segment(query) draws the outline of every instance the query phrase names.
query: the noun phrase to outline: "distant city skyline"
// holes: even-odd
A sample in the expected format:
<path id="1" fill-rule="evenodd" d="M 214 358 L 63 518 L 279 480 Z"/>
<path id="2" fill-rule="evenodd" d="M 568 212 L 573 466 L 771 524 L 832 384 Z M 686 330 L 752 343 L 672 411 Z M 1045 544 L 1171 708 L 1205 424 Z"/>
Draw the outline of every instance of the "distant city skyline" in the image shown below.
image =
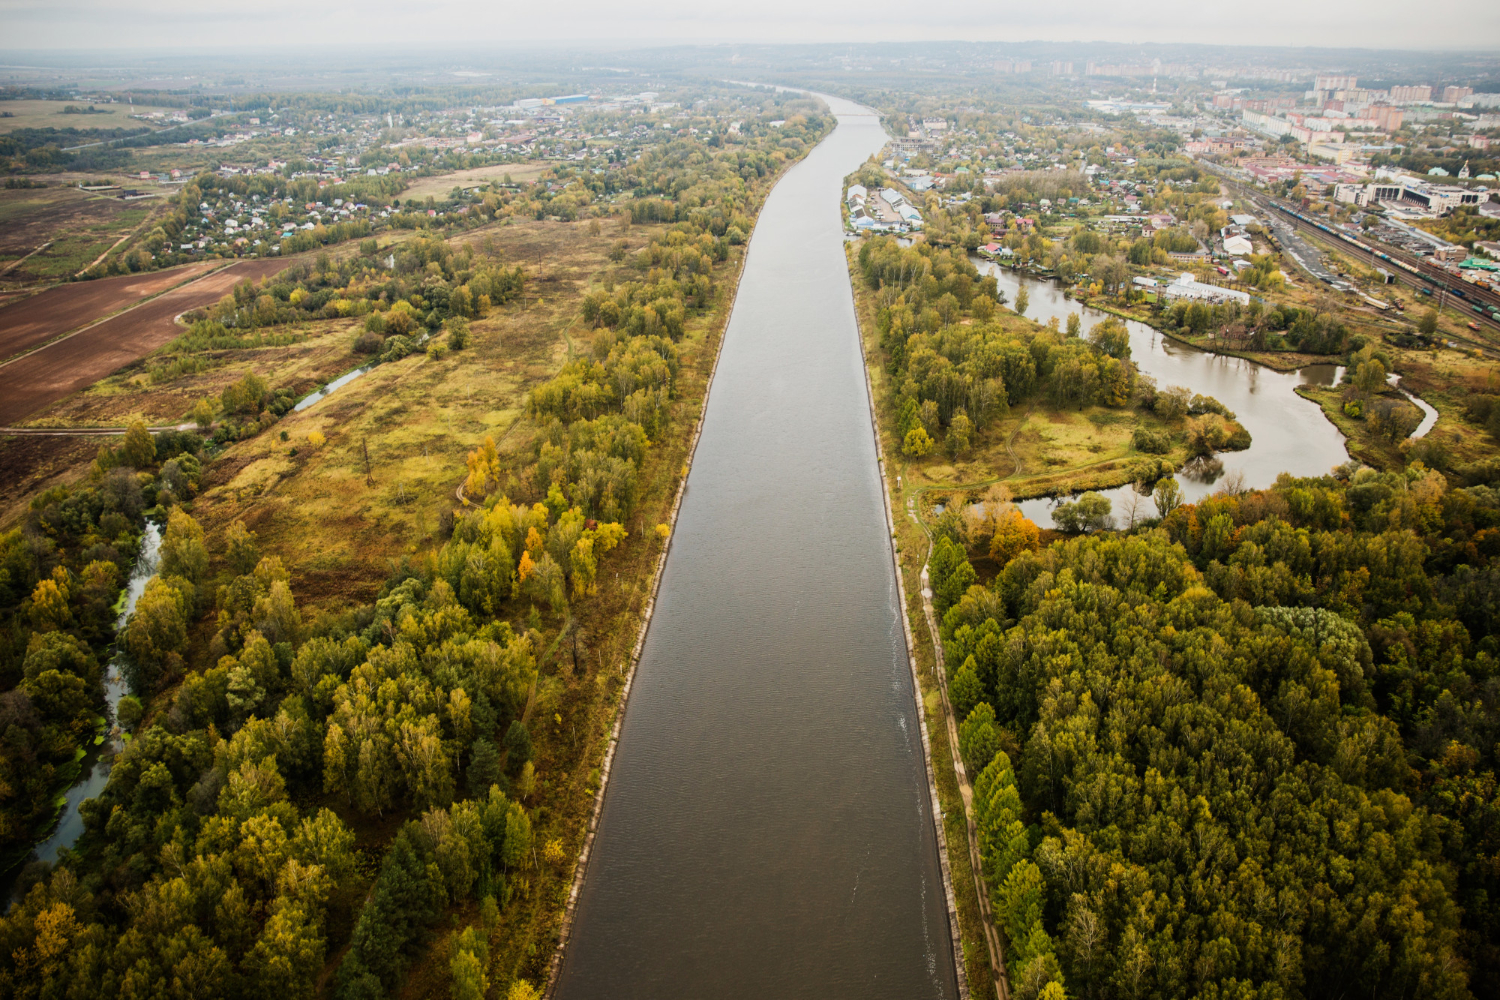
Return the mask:
<path id="1" fill-rule="evenodd" d="M 1081 0 L 1065 6 L 961 0 L 933 6 L 881 0 L 810 5 L 789 0 L 758 0 L 721 7 L 687 0 L 655 0 L 643 5 L 604 0 L 577 0 L 565 7 L 472 0 L 438 0 L 422 4 L 376 0 L 356 4 L 345 0 L 313 5 L 287 0 L 260 0 L 253 4 L 152 0 L 123 5 L 105 0 L 0 0 L 5 49 L 153 49 L 298 48 L 340 41 L 348 44 L 470 47 L 477 44 L 615 42 L 634 45 L 710 42 L 1049 41 L 1271 45 L 1284 47 L 1500 50 L 1500 5 L 1482 3 L 1443 17 L 1421 16 L 1399 0 L 1348 0 L 1319 4 L 1271 0 L 1251 8 L 1162 0 L 1124 4 L 1114 0 Z"/>

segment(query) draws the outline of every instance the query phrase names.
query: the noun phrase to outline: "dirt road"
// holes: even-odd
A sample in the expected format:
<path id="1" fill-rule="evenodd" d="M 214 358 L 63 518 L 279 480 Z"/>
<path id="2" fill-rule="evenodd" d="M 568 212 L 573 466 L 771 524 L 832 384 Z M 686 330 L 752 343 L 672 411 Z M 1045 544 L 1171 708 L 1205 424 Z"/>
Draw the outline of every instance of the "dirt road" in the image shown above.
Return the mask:
<path id="1" fill-rule="evenodd" d="M 0 368 L 0 378 L 7 390 L 0 398 L 0 426 L 16 424 L 50 404 L 88 386 L 172 340 L 182 330 L 172 320 L 181 313 L 216 302 L 242 279 L 259 280 L 288 266 L 287 260 L 241 261 L 180 287 L 175 288 L 140 306 L 110 318 L 71 337 L 38 350 Z"/>
<path id="2" fill-rule="evenodd" d="M 219 262 L 202 262 L 155 272 L 59 285 L 0 309 L 0 360 L 6 359 L 162 291 L 201 275 Z"/>

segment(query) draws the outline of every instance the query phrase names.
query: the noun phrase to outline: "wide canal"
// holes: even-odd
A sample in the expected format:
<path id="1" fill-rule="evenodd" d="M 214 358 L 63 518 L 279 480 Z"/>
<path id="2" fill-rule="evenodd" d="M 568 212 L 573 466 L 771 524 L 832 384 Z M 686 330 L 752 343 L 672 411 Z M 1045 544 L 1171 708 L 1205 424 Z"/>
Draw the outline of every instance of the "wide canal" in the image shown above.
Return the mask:
<path id="1" fill-rule="evenodd" d="M 835 99 L 840 126 L 775 186 L 756 225 L 652 620 L 630 698 L 557 992 L 565 1000 L 699 998 L 954 998 L 957 984 L 945 896 L 843 244 L 840 205 L 841 180 L 887 141 L 876 116 Z"/>

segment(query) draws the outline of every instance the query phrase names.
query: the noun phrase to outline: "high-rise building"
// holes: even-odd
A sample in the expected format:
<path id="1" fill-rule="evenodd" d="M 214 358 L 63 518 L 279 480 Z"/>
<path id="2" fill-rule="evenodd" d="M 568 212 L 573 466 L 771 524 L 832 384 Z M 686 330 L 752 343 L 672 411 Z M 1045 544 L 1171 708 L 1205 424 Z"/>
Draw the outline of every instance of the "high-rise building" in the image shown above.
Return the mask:
<path id="1" fill-rule="evenodd" d="M 1463 87 L 1450 85 L 1444 88 L 1442 99 L 1443 103 L 1455 103 L 1465 100 L 1473 95 L 1473 90 L 1469 87 Z"/>
<path id="2" fill-rule="evenodd" d="M 1357 87 L 1357 77 L 1342 75 L 1317 75 L 1315 79 L 1315 84 L 1313 89 L 1321 91 L 1330 91 L 1349 90 Z"/>
<path id="3" fill-rule="evenodd" d="M 1376 122 L 1379 129 L 1386 132 L 1393 132 L 1401 128 L 1404 116 L 1404 109 L 1383 105 L 1377 105 L 1370 108 L 1368 113 Z"/>
<path id="4" fill-rule="evenodd" d="M 1390 96 L 1393 103 L 1424 103 L 1432 100 L 1432 87 L 1425 85 L 1400 85 L 1391 87 Z"/>

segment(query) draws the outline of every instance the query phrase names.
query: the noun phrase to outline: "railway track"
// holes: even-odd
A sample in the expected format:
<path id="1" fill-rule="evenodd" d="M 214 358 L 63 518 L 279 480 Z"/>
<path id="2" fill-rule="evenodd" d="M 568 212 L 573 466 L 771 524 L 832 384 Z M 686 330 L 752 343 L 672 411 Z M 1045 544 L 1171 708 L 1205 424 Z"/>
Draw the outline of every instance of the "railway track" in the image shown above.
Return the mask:
<path id="1" fill-rule="evenodd" d="M 1500 296 L 1486 288 L 1468 284 L 1450 273 L 1423 260 L 1411 258 L 1384 248 L 1373 250 L 1332 229 L 1307 220 L 1301 215 L 1273 200 L 1272 205 L 1300 230 L 1309 234 L 1338 240 L 1337 248 L 1364 263 L 1385 268 L 1401 283 L 1419 289 L 1429 289 L 1435 300 L 1440 293 L 1446 301 L 1442 304 L 1454 306 L 1467 320 L 1478 322 L 1489 330 L 1500 331 L 1500 322 L 1489 310 L 1500 310 Z M 1485 307 L 1484 312 L 1474 311 L 1475 304 Z M 1483 346 L 1493 349 L 1495 344 L 1487 342 Z M 1394 270 L 1386 266 L 1393 263 L 1397 265 Z"/>
<path id="2" fill-rule="evenodd" d="M 1377 250 L 1347 234 L 1311 220 L 1263 192 L 1246 186 L 1243 182 L 1212 164 L 1204 164 L 1234 191 L 1267 213 L 1290 224 L 1303 233 L 1337 241 L 1338 248 L 1364 263 L 1387 270 L 1398 282 L 1421 291 L 1425 288 L 1432 296 L 1434 306 L 1454 305 L 1467 322 L 1478 324 L 1483 332 L 1500 335 L 1500 319 L 1492 313 L 1500 310 L 1500 295 L 1486 288 L 1470 285 L 1448 272 L 1425 261 L 1384 245 Z M 1500 348 L 1493 340 L 1453 333 L 1455 341 L 1479 350 L 1491 357 L 1500 357 Z M 1485 312 L 1476 312 L 1472 307 L 1477 304 L 1484 306 Z M 1466 286 L 1460 289 L 1461 295 L 1453 294 L 1458 285 Z"/>
<path id="3" fill-rule="evenodd" d="M 1488 295 L 1487 290 L 1465 288 L 1463 297 L 1452 295 L 1452 285 L 1459 280 L 1440 269 L 1427 267 L 1417 274 L 1403 268 L 1387 269 L 1399 283 L 1418 290 L 1436 289 L 1431 302 L 1436 306 L 1454 307 L 1465 320 L 1478 323 L 1489 334 L 1500 334 L 1500 322 L 1487 313 L 1474 312 L 1463 303 L 1476 301 L 1474 291 L 1485 292 L 1488 297 L 1479 301 L 1489 307 L 1491 298 L 1500 308 L 1500 297 Z M 1396 257 L 1388 254 L 1385 259 L 1304 219 L 1271 200 L 1271 205 L 1280 212 L 1281 217 L 1304 233 L 1324 238 L 1332 237 L 1339 238 L 1338 249 L 1371 266 L 1383 267 Z M 1500 349 L 1493 340 L 1473 335 L 1471 330 L 1470 335 L 1450 334 L 1445 335 L 1454 341 L 1479 350 L 1492 357 L 1500 357 Z M 1433 272 L 1427 281 L 1420 274 Z M 1403 315 L 1393 311 L 1392 316 Z M 1406 267 L 1417 268 L 1414 263 Z"/>

